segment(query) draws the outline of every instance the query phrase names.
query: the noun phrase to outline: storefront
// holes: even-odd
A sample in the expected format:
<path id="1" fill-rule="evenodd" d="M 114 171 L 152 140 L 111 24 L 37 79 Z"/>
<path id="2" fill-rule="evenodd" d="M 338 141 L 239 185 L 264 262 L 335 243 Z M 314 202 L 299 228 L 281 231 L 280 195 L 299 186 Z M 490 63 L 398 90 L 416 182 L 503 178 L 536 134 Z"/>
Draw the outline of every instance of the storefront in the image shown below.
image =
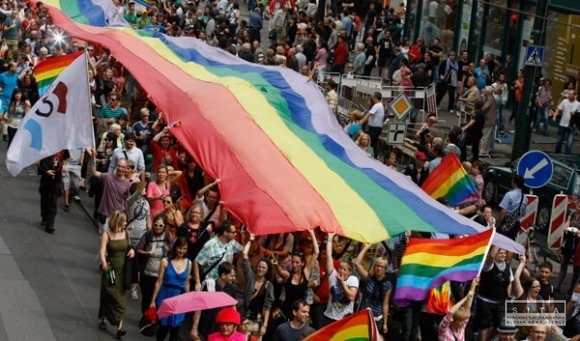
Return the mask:
<path id="1" fill-rule="evenodd" d="M 419 36 L 430 42 L 438 36 L 446 52 L 453 50 L 467 50 L 472 61 L 476 61 L 488 53 L 500 56 L 508 71 L 508 79 L 514 79 L 518 70 L 523 67 L 526 47 L 530 43 L 545 45 L 546 50 L 542 72 L 543 77 L 552 79 L 555 94 L 562 90 L 565 82 L 571 79 L 580 80 L 580 1 L 562 0 L 551 0 L 546 14 L 545 29 L 539 42 L 530 42 L 536 11 L 536 0 L 414 0 L 408 2 L 408 17 L 406 34 L 414 42 Z"/>

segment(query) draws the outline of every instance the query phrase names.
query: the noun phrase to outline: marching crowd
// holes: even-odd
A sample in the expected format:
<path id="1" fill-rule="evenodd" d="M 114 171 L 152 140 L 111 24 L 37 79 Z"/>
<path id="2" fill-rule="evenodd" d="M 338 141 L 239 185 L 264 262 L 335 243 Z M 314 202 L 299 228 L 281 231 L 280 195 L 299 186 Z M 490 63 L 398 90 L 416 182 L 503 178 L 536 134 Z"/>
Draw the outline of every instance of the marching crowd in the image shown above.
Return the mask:
<path id="1" fill-rule="evenodd" d="M 430 302 L 412 302 L 402 308 L 391 304 L 404 251 L 411 238 L 451 238 L 456 237 L 410 231 L 372 246 L 315 229 L 302 232 L 255 236 L 245 226 L 231 217 L 220 197 L 219 179 L 211 179 L 172 135 L 162 113 L 107 48 L 67 39 L 39 1 L 34 9 L 22 3 L 5 2 L 3 6 L 3 41 L 0 79 L 4 137 L 10 144 L 23 117 L 38 98 L 32 67 L 47 58 L 87 48 L 90 59 L 89 74 L 97 148 L 62 151 L 37 163 L 40 180 L 42 224 L 48 233 L 54 233 L 59 196 L 63 195 L 65 213 L 85 189 L 94 201 L 94 214 L 101 235 L 98 247 L 101 275 L 99 329 L 115 326 L 118 339 L 126 335 L 123 324 L 128 298 L 141 301 L 141 313 L 160 306 L 163 300 L 190 291 L 222 291 L 240 301 L 236 307 L 174 315 L 157 321 L 156 340 L 177 340 L 183 325 L 193 340 L 301 340 L 318 329 L 362 309 L 370 309 L 380 332 L 389 340 L 506 340 L 523 339 L 541 341 L 551 334 L 580 335 L 580 256 L 578 246 L 580 216 L 573 214 L 567 221 L 568 230 L 559 278 L 552 284 L 552 263 L 541 263 L 538 274 L 527 271 L 525 255 L 516 259 L 501 248 L 491 247 L 480 276 L 469 283 L 451 283 L 454 302 L 447 314 L 429 310 Z M 229 0 L 204 4 L 166 1 L 137 12 L 135 4 L 113 0 L 118 11 L 133 27 L 157 30 L 168 35 L 196 37 L 251 62 L 288 67 L 307 76 L 323 78 L 325 70 L 368 77 L 376 66 L 381 77 L 405 90 L 437 83 L 437 102 L 447 96 L 451 113 L 460 106 L 472 114 L 467 122 L 442 136 L 436 115 L 430 115 L 414 137 L 406 142 L 416 147 L 415 161 L 403 171 L 419 186 L 450 152 L 459 155 L 481 193 L 483 189 L 483 164 L 478 158 L 493 153 L 495 128 L 503 135 L 508 92 L 513 89 L 516 107 L 521 99 L 522 76 L 509 86 L 501 61 L 488 55 L 475 67 L 465 50 L 460 55 L 440 45 L 439 38 L 419 39 L 413 46 L 401 36 L 405 7 L 375 9 L 374 2 L 362 18 L 354 12 L 354 0 L 328 4 L 319 19 L 316 1 L 248 1 L 249 22 L 240 17 L 239 4 Z M 527 202 L 522 194 L 523 178 L 516 176 L 495 217 L 492 208 L 476 198 L 453 210 L 513 238 Z M 504 318 L 504 301 L 514 298 L 521 300 L 525 310 L 534 313 L 549 305 L 561 287 L 570 260 L 574 261 L 574 279 L 568 292 L 568 324 L 564 327 L 546 324 L 518 328 Z M 368 112 L 351 112 L 344 129 L 362 149 L 375 158 L 385 112 L 380 92 L 373 94 Z M 570 124 L 576 104 L 574 86 L 569 86 L 553 116 L 561 116 L 557 149 L 566 137 L 566 152 L 570 150 L 573 133 Z M 538 91 L 536 129 L 547 131 L 547 114 L 553 98 L 549 80 L 545 80 Z M 269 18 L 271 46 L 264 52 L 260 46 L 264 18 Z M 383 162 L 396 170 L 397 153 L 389 153 Z M 330 95 L 329 105 L 335 110 L 337 100 Z M 328 82 L 329 94 L 337 85 Z"/>

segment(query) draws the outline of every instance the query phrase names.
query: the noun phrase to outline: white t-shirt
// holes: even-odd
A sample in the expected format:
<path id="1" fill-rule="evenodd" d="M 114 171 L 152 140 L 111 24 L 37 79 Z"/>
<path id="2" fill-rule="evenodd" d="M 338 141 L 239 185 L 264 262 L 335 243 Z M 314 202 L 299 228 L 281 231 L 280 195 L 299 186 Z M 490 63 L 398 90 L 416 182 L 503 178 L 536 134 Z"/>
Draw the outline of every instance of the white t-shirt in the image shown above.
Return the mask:
<path id="1" fill-rule="evenodd" d="M 434 0 L 430 2 L 429 7 L 429 18 L 436 18 L 436 15 L 437 9 L 439 5 L 437 1 Z"/>
<path id="2" fill-rule="evenodd" d="M 371 127 L 383 127 L 384 116 L 385 114 L 385 110 L 384 106 L 382 102 L 378 102 L 373 105 L 369 111 L 371 115 L 368 121 L 368 125 Z"/>
<path id="3" fill-rule="evenodd" d="M 337 271 L 334 269 L 328 277 L 330 293 L 326 311 L 324 313 L 325 316 L 333 320 L 339 320 L 343 318 L 347 315 L 353 313 L 354 307 L 354 300 L 350 301 L 344 296 L 344 292 L 336 277 Z M 357 277 L 350 275 L 345 282 L 346 286 L 350 288 L 354 287 L 359 288 L 359 281 Z"/>
<path id="4" fill-rule="evenodd" d="M 576 101 L 570 103 L 569 99 L 564 99 L 557 108 L 561 110 L 560 111 L 562 116 L 560 121 L 559 126 L 564 127 L 569 127 L 570 122 L 571 118 L 571 113 L 580 111 L 580 102 Z"/>

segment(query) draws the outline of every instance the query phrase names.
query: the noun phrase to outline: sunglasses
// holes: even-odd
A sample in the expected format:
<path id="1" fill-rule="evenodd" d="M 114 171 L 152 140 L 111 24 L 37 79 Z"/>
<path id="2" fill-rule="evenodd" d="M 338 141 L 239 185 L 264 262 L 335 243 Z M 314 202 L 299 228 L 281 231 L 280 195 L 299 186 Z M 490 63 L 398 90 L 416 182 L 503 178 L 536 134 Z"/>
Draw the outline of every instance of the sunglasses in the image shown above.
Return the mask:
<path id="1" fill-rule="evenodd" d="M 164 203 L 168 203 L 170 204 L 173 202 L 170 200 L 163 200 Z"/>
<path id="2" fill-rule="evenodd" d="M 161 228 L 165 227 L 165 224 L 158 224 L 156 223 L 152 225 L 155 227 L 161 227 Z"/>
<path id="3" fill-rule="evenodd" d="M 374 252 L 377 250 L 375 249 L 369 249 L 365 252 L 370 253 Z"/>

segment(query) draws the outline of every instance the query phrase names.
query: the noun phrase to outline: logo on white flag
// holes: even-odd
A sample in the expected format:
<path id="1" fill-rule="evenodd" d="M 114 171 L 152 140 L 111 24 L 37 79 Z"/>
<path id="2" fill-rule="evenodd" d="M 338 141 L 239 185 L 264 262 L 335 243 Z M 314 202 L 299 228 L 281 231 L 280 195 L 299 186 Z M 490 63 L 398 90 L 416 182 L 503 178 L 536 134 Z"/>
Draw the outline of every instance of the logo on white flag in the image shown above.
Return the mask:
<path id="1" fill-rule="evenodd" d="M 42 117 L 48 117 L 54 112 L 62 114 L 66 114 L 67 104 L 66 96 L 68 91 L 68 86 L 64 83 L 59 81 L 55 88 L 51 93 L 56 96 L 50 96 L 50 94 L 43 98 L 40 106 L 33 113 Z M 43 135 L 42 126 L 33 118 L 25 122 L 22 128 L 30 133 L 32 137 L 30 147 L 38 151 L 42 150 L 43 144 Z M 56 110 L 55 109 L 55 105 L 54 101 L 56 101 Z M 53 97 L 56 97 L 56 100 Z"/>

